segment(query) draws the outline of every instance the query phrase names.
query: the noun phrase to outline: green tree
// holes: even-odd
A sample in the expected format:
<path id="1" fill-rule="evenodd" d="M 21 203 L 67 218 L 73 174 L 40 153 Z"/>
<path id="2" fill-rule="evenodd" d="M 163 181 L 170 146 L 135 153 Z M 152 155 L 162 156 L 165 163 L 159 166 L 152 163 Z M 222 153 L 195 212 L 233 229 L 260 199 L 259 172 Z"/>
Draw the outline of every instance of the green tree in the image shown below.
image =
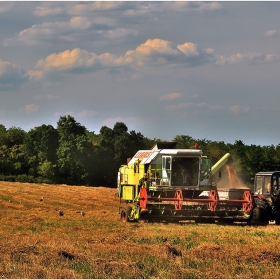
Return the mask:
<path id="1" fill-rule="evenodd" d="M 87 136 L 87 132 L 86 128 L 76 121 L 71 115 L 60 117 L 60 118 L 57 124 L 57 129 L 59 136 L 59 146 L 57 150 L 58 162 L 58 166 L 60 175 L 64 182 L 68 184 L 88 184 L 88 181 L 91 176 L 92 172 L 92 166 L 93 146 L 90 140 Z"/>
<path id="2" fill-rule="evenodd" d="M 18 127 L 12 127 L 7 130 L 6 131 L 5 143 L 3 143 L 9 147 L 11 147 L 15 145 L 22 145 L 24 142 L 26 136 L 26 132 L 20 128 Z"/>
<path id="3" fill-rule="evenodd" d="M 127 126 L 121 122 L 116 122 L 113 129 L 103 126 L 100 130 L 100 134 L 99 157 L 99 179 L 107 186 L 116 186 L 116 178 L 119 167 L 127 162 L 127 158 L 132 157 L 140 149 L 145 149 L 144 137 L 140 132 L 136 133 L 134 130 L 129 132 Z"/>
<path id="4" fill-rule="evenodd" d="M 56 129 L 52 126 L 43 124 L 43 125 L 34 128 L 29 131 L 25 140 L 25 155 L 29 165 L 29 174 L 36 176 L 38 174 L 43 177 L 47 178 L 50 180 L 55 180 L 56 167 L 57 163 L 57 157 L 56 152 L 58 148 L 58 133 Z M 44 166 L 44 170 L 48 165 L 52 170 L 49 171 L 47 176 L 41 172 L 41 166 Z M 49 175 L 52 174 L 52 176 Z"/>
<path id="5" fill-rule="evenodd" d="M 26 136 L 26 132 L 20 128 L 16 127 L 12 127 L 5 131 L 5 129 L 2 125 L 1 129 L 3 138 L 2 136 L 1 140 L 3 141 L 1 146 L 2 152 L 2 160 L 4 169 L 1 170 L 7 174 L 12 175 L 25 174 L 27 171 L 27 163 L 25 159 L 24 152 L 24 143 Z"/>

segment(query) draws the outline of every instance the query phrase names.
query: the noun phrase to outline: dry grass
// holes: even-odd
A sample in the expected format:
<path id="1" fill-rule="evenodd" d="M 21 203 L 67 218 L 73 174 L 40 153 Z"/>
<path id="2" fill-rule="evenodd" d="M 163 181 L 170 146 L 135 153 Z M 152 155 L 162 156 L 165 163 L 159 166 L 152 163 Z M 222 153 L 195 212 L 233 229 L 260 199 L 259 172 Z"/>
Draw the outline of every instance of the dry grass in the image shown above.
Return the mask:
<path id="1" fill-rule="evenodd" d="M 1 221 L 0 234 L 0 278 L 27 278 L 31 279 L 46 278 L 154 278 L 251 278 L 280 278 L 280 253 L 278 247 L 280 239 L 280 228 L 274 225 L 269 225 L 265 227 L 251 227 L 239 224 L 235 225 L 197 224 L 190 222 L 183 224 L 144 223 L 144 222 L 123 224 L 119 221 L 118 206 L 119 201 L 115 196 L 116 190 L 102 187 L 83 187 L 77 186 L 28 184 L 0 182 L 0 217 Z M 62 217 L 57 214 L 59 208 L 65 213 Z M 84 208 L 85 216 L 80 213 L 82 207 Z M 43 201 L 39 200 L 43 195 Z"/>

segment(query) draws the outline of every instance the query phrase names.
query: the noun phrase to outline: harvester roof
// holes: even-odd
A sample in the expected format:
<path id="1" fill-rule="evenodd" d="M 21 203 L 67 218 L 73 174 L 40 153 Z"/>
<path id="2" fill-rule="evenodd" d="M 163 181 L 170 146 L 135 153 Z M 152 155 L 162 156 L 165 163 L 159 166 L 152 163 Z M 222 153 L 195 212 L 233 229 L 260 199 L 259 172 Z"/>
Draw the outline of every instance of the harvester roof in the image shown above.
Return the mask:
<path id="1" fill-rule="evenodd" d="M 260 172 L 256 173 L 256 176 L 267 176 L 276 175 L 280 175 L 280 171 L 262 171 L 264 172 Z"/>
<path id="2" fill-rule="evenodd" d="M 141 160 L 141 164 L 145 164 L 149 163 L 159 155 L 159 154 L 168 156 L 174 156 L 178 155 L 185 156 L 200 156 L 203 154 L 201 150 L 195 149 L 159 149 L 157 150 L 139 150 L 130 161 L 129 164 L 135 164 L 133 163 L 137 160 Z"/>

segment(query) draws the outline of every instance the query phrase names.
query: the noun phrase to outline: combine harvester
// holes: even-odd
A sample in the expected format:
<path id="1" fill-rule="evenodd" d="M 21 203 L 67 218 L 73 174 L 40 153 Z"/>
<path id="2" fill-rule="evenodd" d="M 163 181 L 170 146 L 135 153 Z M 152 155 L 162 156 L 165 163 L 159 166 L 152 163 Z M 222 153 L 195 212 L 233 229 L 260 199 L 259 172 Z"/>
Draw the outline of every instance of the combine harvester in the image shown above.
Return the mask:
<path id="1" fill-rule="evenodd" d="M 127 165 L 123 165 L 119 168 L 118 177 L 118 195 L 120 199 L 119 212 L 121 221 L 126 222 L 142 220 L 153 221 L 181 221 L 188 220 L 213 222 L 223 220 L 230 222 L 239 221 L 244 221 L 250 224 L 267 224 L 270 220 L 280 224 L 280 199 L 279 190 L 280 172 L 263 172 L 256 174 L 254 191 L 247 187 L 241 187 L 238 180 L 234 182 L 231 178 L 232 174 L 228 173 L 232 168 L 230 154 L 224 155 L 215 165 L 211 166 L 211 159 L 203 155 L 202 151 L 196 147 L 192 149 L 176 149 L 176 142 L 159 142 L 150 150 L 139 150 L 132 159 L 128 159 Z M 226 186 L 219 186 L 224 180 L 221 170 L 225 170 L 227 166 L 227 181 Z M 266 190 L 269 183 L 271 188 Z"/>

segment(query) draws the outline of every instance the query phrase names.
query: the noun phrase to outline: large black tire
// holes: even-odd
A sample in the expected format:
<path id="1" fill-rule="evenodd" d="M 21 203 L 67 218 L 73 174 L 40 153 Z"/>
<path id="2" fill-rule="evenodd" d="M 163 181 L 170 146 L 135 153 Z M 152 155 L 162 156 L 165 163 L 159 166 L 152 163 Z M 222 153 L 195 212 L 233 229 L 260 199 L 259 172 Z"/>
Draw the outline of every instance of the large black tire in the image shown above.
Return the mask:
<path id="1" fill-rule="evenodd" d="M 255 206 L 253 210 L 248 221 L 248 224 L 251 225 L 266 225 L 268 224 L 268 220 L 266 216 L 264 210 L 259 207 Z"/>
<path id="2" fill-rule="evenodd" d="M 131 215 L 132 208 L 128 206 L 123 208 L 122 207 L 120 214 L 120 218 L 122 222 L 130 222 L 131 220 L 129 219 L 130 213 Z"/>

